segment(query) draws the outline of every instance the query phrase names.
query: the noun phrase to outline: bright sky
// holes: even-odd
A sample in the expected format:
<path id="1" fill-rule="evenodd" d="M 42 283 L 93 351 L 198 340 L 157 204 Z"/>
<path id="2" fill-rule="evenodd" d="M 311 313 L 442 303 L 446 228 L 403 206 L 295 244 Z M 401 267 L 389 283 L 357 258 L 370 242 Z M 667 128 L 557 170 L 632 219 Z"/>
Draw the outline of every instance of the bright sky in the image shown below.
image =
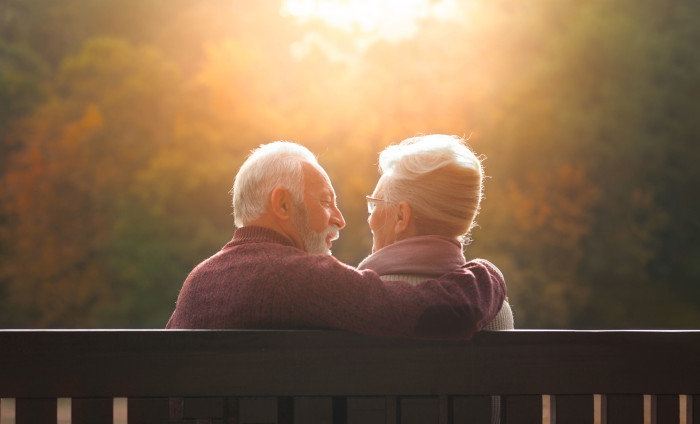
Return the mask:
<path id="1" fill-rule="evenodd" d="M 355 46 L 360 53 L 375 41 L 382 39 L 390 41 L 400 41 L 412 37 L 416 32 L 421 20 L 430 19 L 448 20 L 459 15 L 459 8 L 456 0 L 284 0 L 280 13 L 286 16 L 292 16 L 303 22 L 320 20 L 332 26 L 346 31 L 356 38 Z M 309 34 L 306 39 L 292 46 L 292 53 L 298 57 L 303 56 L 311 44 L 316 44 L 333 59 L 342 61 L 347 59 L 347 53 L 336 51 L 319 34 Z"/>
<path id="2" fill-rule="evenodd" d="M 425 0 L 284 0 L 282 7 L 282 13 L 291 15 L 303 20 L 320 19 L 333 26 L 355 32 L 376 33 L 381 37 L 394 40 L 410 37 L 416 32 L 417 20 L 429 18 L 447 19 L 455 14 L 457 7 L 456 0 L 441 0 L 437 1 Z"/>

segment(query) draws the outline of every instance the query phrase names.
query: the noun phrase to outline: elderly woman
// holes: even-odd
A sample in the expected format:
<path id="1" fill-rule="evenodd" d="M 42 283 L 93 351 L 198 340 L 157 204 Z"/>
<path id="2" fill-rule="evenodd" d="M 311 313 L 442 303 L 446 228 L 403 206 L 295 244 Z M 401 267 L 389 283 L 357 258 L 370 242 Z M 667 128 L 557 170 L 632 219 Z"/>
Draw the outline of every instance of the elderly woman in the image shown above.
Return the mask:
<path id="1" fill-rule="evenodd" d="M 359 269 L 373 269 L 385 280 L 402 280 L 417 284 L 427 278 L 434 278 L 467 263 L 462 250 L 480 207 L 483 173 L 480 161 L 468 147 L 458 137 L 443 135 L 429 135 L 407 139 L 397 145 L 390 146 L 380 153 L 379 162 L 381 176 L 372 195 L 367 197 L 369 215 L 368 222 L 373 235 L 372 254 L 360 263 Z M 505 301 L 499 313 L 491 322 L 485 325 L 484 330 L 507 330 L 515 327 L 509 302 Z M 498 401 L 496 396 L 493 403 L 492 422 L 499 422 Z"/>
<path id="2" fill-rule="evenodd" d="M 463 244 L 474 223 L 481 202 L 483 173 L 480 161 L 468 147 L 458 137 L 443 135 L 428 135 L 405 140 L 399 144 L 390 146 L 380 154 L 379 163 L 382 175 L 372 195 L 367 197 L 369 215 L 368 222 L 373 235 L 373 253 L 359 264 L 359 269 L 372 269 L 386 280 L 405 280 L 417 284 L 425 279 L 441 275 L 466 263 L 463 253 Z M 504 302 L 501 312 L 483 328 L 489 330 L 513 329 L 513 316 L 508 302 Z"/>

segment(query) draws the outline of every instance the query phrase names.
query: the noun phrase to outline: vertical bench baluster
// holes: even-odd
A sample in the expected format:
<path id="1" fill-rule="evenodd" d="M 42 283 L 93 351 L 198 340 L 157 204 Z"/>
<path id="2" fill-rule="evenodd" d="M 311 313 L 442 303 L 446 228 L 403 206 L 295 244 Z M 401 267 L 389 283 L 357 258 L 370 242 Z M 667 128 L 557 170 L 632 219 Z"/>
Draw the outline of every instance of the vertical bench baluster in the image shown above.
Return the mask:
<path id="1" fill-rule="evenodd" d="M 15 403 L 15 424 L 34 424 L 38 423 L 47 424 L 57 424 L 57 399 L 55 398 L 43 399 L 45 398 L 37 399 L 16 398 Z"/>
<path id="2" fill-rule="evenodd" d="M 115 397 L 113 400 L 113 424 L 127 424 L 128 416 L 128 399 L 123 397 Z"/>
<path id="3" fill-rule="evenodd" d="M 16 400 L 15 398 L 0 398 L 0 422 L 3 424 L 7 422 L 14 422 L 15 420 L 16 412 L 15 408 Z"/>
<path id="4" fill-rule="evenodd" d="M 71 398 L 67 398 L 63 397 L 64 398 L 57 398 L 57 424 L 71 424 L 72 406 L 72 402 Z"/>
<path id="5" fill-rule="evenodd" d="M 552 395 L 542 395 L 542 424 L 556 424 L 556 397 Z"/>

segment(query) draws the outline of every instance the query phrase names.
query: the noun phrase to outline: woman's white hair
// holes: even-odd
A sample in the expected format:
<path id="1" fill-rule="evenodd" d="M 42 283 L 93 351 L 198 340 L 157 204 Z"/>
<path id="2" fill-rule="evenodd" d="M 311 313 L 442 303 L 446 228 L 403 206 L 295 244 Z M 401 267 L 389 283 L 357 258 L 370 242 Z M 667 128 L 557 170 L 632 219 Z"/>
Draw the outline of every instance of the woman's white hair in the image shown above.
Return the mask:
<path id="1" fill-rule="evenodd" d="M 305 147 L 289 141 L 278 141 L 262 145 L 253 151 L 244 163 L 236 176 L 232 190 L 234 218 L 236 227 L 241 227 L 259 218 L 265 213 L 271 193 L 277 187 L 283 187 L 289 191 L 296 205 L 303 202 L 304 178 L 302 167 L 303 162 L 318 164 L 316 157 Z"/>
<path id="2" fill-rule="evenodd" d="M 483 170 L 480 159 L 465 145 L 464 140 L 458 137 L 438 134 L 422 136 L 407 139 L 396 145 L 390 146 L 380 153 L 379 162 L 380 171 L 385 179 L 381 195 L 390 203 L 394 204 L 405 200 L 411 208 L 413 218 L 419 235 L 428 235 L 432 234 L 453 237 L 465 236 L 473 228 L 480 206 L 483 188 Z"/>

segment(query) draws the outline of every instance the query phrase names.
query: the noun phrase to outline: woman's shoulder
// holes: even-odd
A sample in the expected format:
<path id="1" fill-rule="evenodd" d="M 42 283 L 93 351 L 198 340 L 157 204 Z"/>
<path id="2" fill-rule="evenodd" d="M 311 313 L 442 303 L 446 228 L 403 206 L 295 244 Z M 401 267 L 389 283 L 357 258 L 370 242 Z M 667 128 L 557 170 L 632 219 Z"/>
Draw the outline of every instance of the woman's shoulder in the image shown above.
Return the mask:
<path id="1" fill-rule="evenodd" d="M 508 301 L 504 301 L 500 311 L 493 320 L 484 326 L 483 330 L 489 331 L 508 330 L 514 330 L 514 319 L 513 315 L 512 310 Z"/>

